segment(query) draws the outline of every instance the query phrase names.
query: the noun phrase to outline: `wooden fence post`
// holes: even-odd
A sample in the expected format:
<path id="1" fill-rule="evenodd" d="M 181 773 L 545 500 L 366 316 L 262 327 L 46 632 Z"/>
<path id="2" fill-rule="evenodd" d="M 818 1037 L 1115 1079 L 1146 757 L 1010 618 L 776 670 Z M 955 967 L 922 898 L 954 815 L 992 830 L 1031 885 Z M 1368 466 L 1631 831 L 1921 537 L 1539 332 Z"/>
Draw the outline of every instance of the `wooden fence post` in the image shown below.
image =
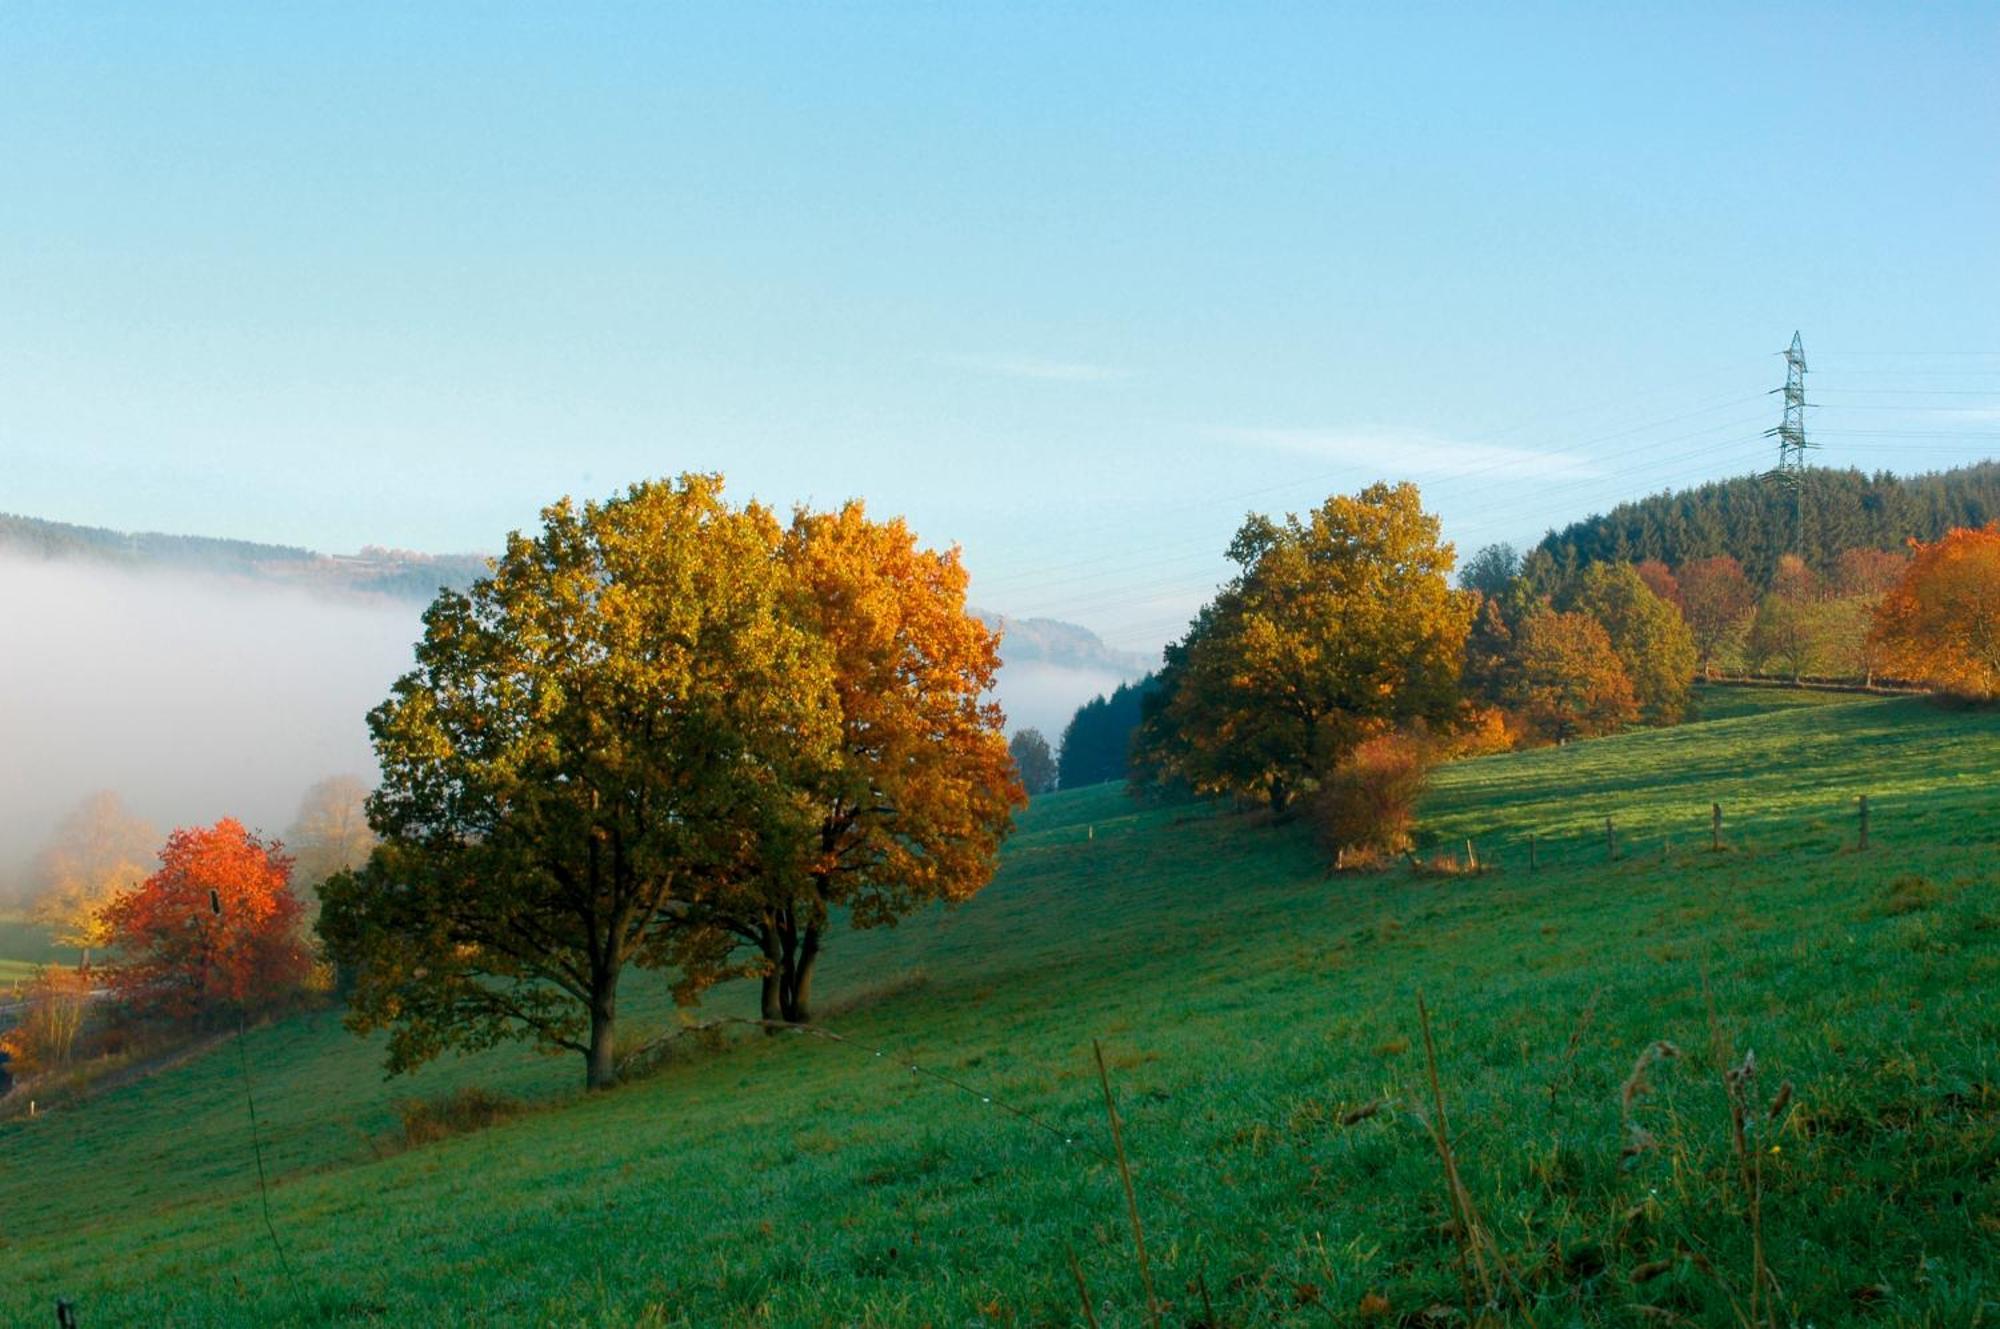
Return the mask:
<path id="1" fill-rule="evenodd" d="M 1869 848 L 1869 805 L 1868 796 L 1864 794 L 1858 797 L 1859 823 L 1859 849 L 1864 851 Z"/>
<path id="2" fill-rule="evenodd" d="M 1528 866 L 1531 873 L 1538 870 L 1536 835 L 1531 832 L 1528 836 Z"/>
<path id="3" fill-rule="evenodd" d="M 1617 849 L 1615 828 L 1611 817 L 1607 816 L 1605 820 L 1605 827 L 1607 850 L 1607 856 L 1609 860 L 1615 860 L 1617 856 Z"/>
<path id="4" fill-rule="evenodd" d="M 1718 852 L 1722 849 L 1722 812 L 1719 802 L 1713 802 L 1712 807 L 1711 830 L 1711 850 Z"/>

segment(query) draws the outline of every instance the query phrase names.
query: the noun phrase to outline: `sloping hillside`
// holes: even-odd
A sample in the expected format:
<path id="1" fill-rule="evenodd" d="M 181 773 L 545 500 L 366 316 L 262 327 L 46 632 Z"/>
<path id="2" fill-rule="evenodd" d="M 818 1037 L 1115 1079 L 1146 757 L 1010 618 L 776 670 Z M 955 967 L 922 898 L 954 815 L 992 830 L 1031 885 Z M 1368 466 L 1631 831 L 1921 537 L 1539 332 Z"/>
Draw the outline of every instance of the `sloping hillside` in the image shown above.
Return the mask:
<path id="1" fill-rule="evenodd" d="M 38 1323 L 57 1294 L 78 1300 L 84 1324 L 1079 1324 L 1073 1251 L 1104 1325 L 1147 1321 L 1090 1045 L 1101 1039 L 1122 1110 L 1157 1293 L 1169 1324 L 1220 1323 L 1446 1323 L 1464 1299 L 1439 1159 L 1420 1122 L 1430 1097 L 1416 995 L 1433 1011 L 1440 1085 L 1498 1301 L 1545 1324 L 1631 1324 L 1638 1304 L 1698 1323 L 1729 1323 L 1753 1279 L 1747 1185 L 1787 1321 L 1971 1324 L 2000 1297 L 2000 1013 L 1986 995 L 2000 966 L 1999 714 L 1939 712 L 1918 701 L 1845 700 L 1464 763 L 1443 773 L 1427 822 L 1442 845 L 1472 837 L 1504 870 L 1480 877 L 1326 877 L 1302 833 L 1204 807 L 1140 807 L 1109 785 L 1046 796 L 1027 813 L 998 881 L 969 907 L 885 934 L 839 937 L 826 979 L 832 1040 L 790 1035 L 695 1040 L 651 1077 L 585 1101 L 570 1096 L 576 1066 L 509 1049 L 383 1084 L 375 1050 L 319 1017 L 252 1032 L 246 1046 L 288 1276 L 262 1226 L 240 1060 L 230 1048 L 69 1113 L 0 1126 L 0 1320 Z M 389 1153 L 394 1099 L 476 1084 L 545 1105 L 479 1134 Z M 1734 1155 L 1716 1044 L 1757 1064 L 1747 1168 Z M 1623 1096 L 1636 1059 L 1657 1039 L 1679 1048 Z M 1854 795 L 1871 794 L 1873 848 L 1855 852 Z M 1724 805 L 1729 850 L 1707 850 L 1710 803 Z M 745 993 L 723 992 L 704 1013 L 749 1012 Z M 1604 817 L 1614 817 L 1622 857 L 1607 862 Z"/>

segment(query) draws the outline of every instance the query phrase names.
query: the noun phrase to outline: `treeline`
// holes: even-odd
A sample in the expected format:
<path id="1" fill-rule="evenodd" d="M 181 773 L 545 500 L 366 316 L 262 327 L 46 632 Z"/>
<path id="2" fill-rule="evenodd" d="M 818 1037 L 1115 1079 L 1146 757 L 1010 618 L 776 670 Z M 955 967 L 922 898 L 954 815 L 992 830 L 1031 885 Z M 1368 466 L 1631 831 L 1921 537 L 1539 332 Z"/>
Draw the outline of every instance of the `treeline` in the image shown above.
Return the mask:
<path id="1" fill-rule="evenodd" d="M 1774 585 L 1785 554 L 1800 555 L 1807 569 L 1823 578 L 1835 574 L 1841 555 L 1852 549 L 1901 550 L 1910 540 L 1935 541 L 1954 528 L 1979 528 L 2000 517 L 2000 463 L 1990 461 L 1946 471 L 1905 477 L 1879 471 L 1872 476 L 1855 469 L 1811 469 L 1798 491 L 1763 476 L 1742 476 L 1629 502 L 1549 534 L 1537 548 L 1567 573 L 1596 562 L 1633 563 L 1654 559 L 1673 567 L 1716 557 L 1733 557 L 1760 591 Z"/>
<path id="2" fill-rule="evenodd" d="M 212 537 L 119 531 L 0 513 L 0 551 L 49 561 L 81 561 L 143 569 L 163 569 L 253 580 L 328 592 L 359 592 L 427 602 L 441 587 L 464 588 L 485 571 L 486 559 L 480 555 L 435 555 L 370 546 L 351 556 L 331 556 L 300 547 Z"/>
<path id="3" fill-rule="evenodd" d="M 1140 722 L 1144 698 L 1158 686 L 1157 675 L 1150 672 L 1137 681 L 1122 684 L 1107 696 L 1101 694 L 1079 708 L 1062 732 L 1057 760 L 1058 782 L 1065 789 L 1108 781 L 1127 779 L 1131 773 L 1132 740 Z"/>
<path id="4" fill-rule="evenodd" d="M 1239 570 L 1165 653 L 1165 668 L 1141 698 L 1131 750 L 1133 784 L 1262 803 L 1281 816 L 1303 805 L 1344 862 L 1404 851 L 1425 768 L 1438 759 L 1679 723 L 1688 716 L 1696 670 L 1731 661 L 1798 675 L 1829 667 L 1869 680 L 1882 671 L 1975 701 L 2000 695 L 2000 527 L 1955 528 L 1906 552 L 1859 546 L 1836 550 L 1825 573 L 1790 555 L 1775 558 L 1768 586 L 1760 590 L 1736 559 L 1724 553 L 1680 562 L 1559 559 L 1544 547 L 1523 559 L 1504 544 L 1479 550 L 1450 585 L 1455 558 L 1413 485 L 1375 485 L 1355 496 L 1335 496 L 1302 517 L 1249 517 L 1227 551 Z M 1109 704 L 1080 712 L 1074 730 L 1088 718 L 1111 728 Z"/>

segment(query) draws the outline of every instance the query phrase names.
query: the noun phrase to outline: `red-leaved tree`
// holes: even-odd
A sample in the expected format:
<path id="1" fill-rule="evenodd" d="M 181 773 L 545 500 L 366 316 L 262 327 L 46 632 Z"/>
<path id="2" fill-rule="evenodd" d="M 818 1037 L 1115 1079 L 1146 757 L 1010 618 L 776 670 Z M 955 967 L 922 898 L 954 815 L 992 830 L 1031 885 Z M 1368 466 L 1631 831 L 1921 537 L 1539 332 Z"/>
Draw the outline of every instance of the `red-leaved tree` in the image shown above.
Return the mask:
<path id="1" fill-rule="evenodd" d="M 261 839 L 227 817 L 209 828 L 184 828 L 173 831 L 160 853 L 160 869 L 136 888 L 117 895 L 102 913 L 111 944 L 121 957 L 110 976 L 111 985 L 126 1001 L 147 1012 L 187 1021 L 266 1010 L 296 993 L 310 976 L 314 959 L 301 934 L 303 905 L 290 886 L 292 862 L 278 842 Z"/>

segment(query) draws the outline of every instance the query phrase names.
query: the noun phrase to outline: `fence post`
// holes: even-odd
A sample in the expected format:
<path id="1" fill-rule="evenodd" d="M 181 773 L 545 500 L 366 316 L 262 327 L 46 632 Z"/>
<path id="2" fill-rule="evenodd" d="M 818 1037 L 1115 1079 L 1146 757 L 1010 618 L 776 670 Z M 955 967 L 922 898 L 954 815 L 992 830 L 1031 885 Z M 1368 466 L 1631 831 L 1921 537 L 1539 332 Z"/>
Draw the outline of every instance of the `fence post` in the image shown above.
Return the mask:
<path id="1" fill-rule="evenodd" d="M 1864 851 L 1869 848 L 1869 805 L 1868 796 L 1864 794 L 1858 797 L 1859 823 L 1859 849 Z"/>
<path id="2" fill-rule="evenodd" d="M 1615 860 L 1617 856 L 1616 834 L 1613 819 L 1608 815 L 1605 820 L 1605 828 L 1608 860 Z"/>
<path id="3" fill-rule="evenodd" d="M 1528 837 L 1528 866 L 1531 873 L 1538 870 L 1536 835 L 1530 831 Z"/>
<path id="4" fill-rule="evenodd" d="M 1713 802 L 1712 807 L 1711 830 L 1711 850 L 1718 852 L 1722 849 L 1722 812 L 1719 802 Z"/>

